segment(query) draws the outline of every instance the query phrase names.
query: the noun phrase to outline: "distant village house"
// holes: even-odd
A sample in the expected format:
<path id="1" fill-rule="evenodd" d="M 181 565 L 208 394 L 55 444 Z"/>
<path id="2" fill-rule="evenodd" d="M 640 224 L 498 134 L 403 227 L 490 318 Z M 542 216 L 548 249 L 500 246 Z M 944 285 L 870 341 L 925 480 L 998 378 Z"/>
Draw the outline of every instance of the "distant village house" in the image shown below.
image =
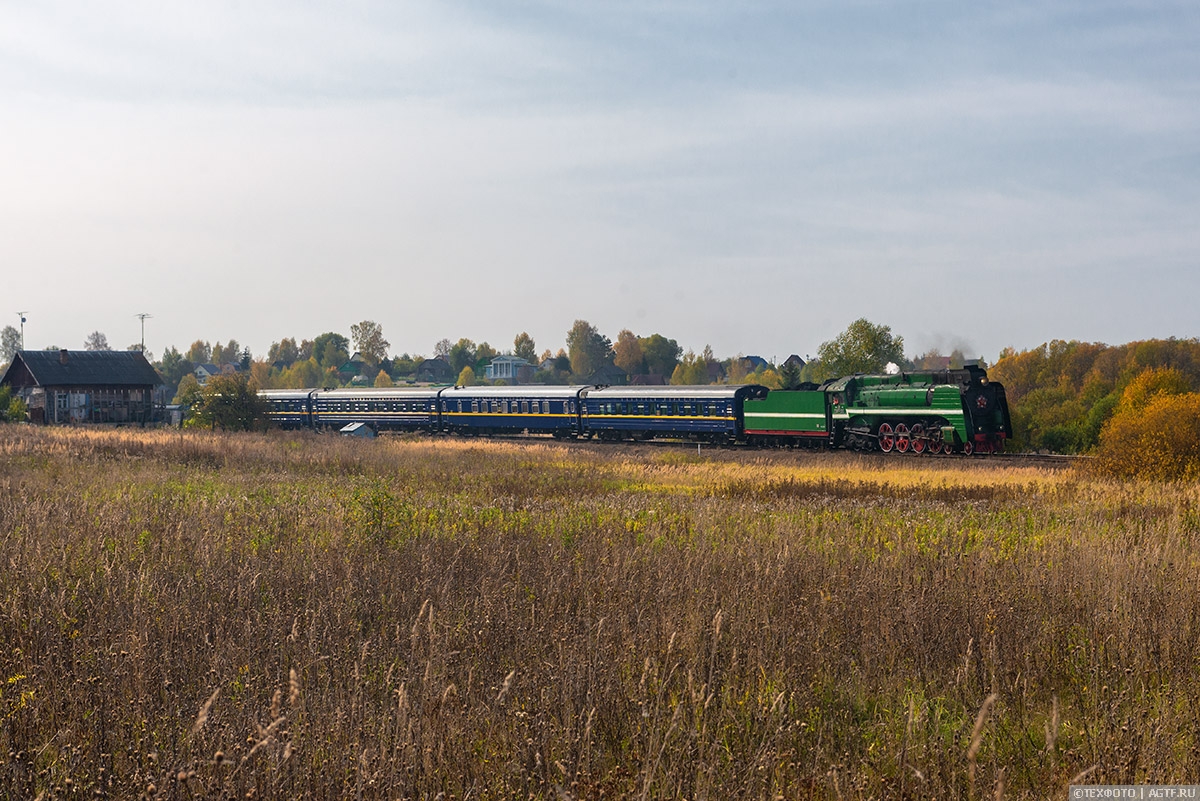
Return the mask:
<path id="1" fill-rule="evenodd" d="M 140 351 L 64 351 L 18 351 L 0 379 L 0 386 L 9 386 L 27 405 L 31 421 L 39 423 L 147 423 L 153 418 L 153 390 L 162 380 Z"/>

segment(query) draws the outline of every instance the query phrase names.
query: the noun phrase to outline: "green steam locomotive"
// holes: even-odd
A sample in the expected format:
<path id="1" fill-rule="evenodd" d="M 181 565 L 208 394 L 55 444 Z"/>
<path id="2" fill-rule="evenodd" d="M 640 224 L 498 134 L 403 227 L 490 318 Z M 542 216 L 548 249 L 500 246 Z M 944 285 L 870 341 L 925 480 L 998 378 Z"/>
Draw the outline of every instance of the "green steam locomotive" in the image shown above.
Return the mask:
<path id="1" fill-rule="evenodd" d="M 1003 450 L 1005 440 L 1011 435 L 1011 423 L 1003 385 L 989 381 L 985 370 L 976 363 L 968 363 L 963 369 L 900 373 L 893 375 L 851 375 L 796 390 L 774 390 L 761 399 L 746 399 L 743 409 L 743 436 L 749 444 L 778 445 L 806 442 L 834 447 L 904 453 L 997 453 Z"/>

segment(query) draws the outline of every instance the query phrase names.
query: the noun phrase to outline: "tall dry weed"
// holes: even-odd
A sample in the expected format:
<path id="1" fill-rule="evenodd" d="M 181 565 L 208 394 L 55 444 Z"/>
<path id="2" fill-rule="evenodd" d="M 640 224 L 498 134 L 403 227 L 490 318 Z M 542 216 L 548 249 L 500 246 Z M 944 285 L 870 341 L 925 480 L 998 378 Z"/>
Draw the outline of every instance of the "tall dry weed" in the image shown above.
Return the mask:
<path id="1" fill-rule="evenodd" d="M 1046 797 L 1076 778 L 1105 782 L 1172 781 L 1200 769 L 1194 722 L 1200 601 L 1180 584 L 1198 568 L 1198 489 L 1096 483 L 1075 475 L 1002 466 L 885 466 L 855 456 L 720 452 L 671 459 L 669 452 L 392 438 L 365 444 L 309 435 L 243 436 L 8 427 L 0 447 L 0 796 L 417 798 L 514 797 Z"/>

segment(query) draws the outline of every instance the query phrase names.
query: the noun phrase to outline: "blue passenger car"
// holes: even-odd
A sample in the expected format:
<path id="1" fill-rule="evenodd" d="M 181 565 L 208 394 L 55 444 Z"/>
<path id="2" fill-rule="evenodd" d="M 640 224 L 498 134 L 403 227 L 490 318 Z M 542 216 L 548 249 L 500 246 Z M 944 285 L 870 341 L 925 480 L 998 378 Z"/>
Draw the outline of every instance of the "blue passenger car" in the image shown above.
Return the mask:
<path id="1" fill-rule="evenodd" d="M 631 387 L 609 387 L 585 390 L 582 394 L 582 407 L 580 424 L 583 436 L 605 439 L 651 439 L 657 437 L 699 439 L 713 441 L 734 441 L 740 439 L 744 427 L 743 404 L 747 398 L 759 399 L 766 396 L 768 389 L 760 385 L 717 385 L 711 386 Z"/>
<path id="2" fill-rule="evenodd" d="M 476 435 L 529 433 L 568 437 L 578 435 L 579 395 L 587 387 L 577 386 L 523 386 L 489 387 L 448 387 L 440 391 L 439 402 L 442 430 L 452 433 Z"/>
<path id="3" fill-rule="evenodd" d="M 267 417 L 273 423 L 284 429 L 312 428 L 313 422 L 313 394 L 318 390 L 304 389 L 273 389 L 260 391 L 259 396 L 267 403 Z"/>
<path id="4" fill-rule="evenodd" d="M 378 430 L 411 431 L 437 431 L 438 427 L 437 388 L 348 388 L 314 391 L 313 396 L 313 427 L 340 428 L 350 423 L 363 422 Z"/>

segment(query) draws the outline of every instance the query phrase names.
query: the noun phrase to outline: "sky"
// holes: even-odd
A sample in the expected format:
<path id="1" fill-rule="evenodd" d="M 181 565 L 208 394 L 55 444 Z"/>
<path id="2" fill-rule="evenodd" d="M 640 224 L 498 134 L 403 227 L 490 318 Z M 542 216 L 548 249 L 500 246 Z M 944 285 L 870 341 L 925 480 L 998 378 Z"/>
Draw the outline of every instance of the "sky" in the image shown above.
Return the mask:
<path id="1" fill-rule="evenodd" d="M 239 2 L 0 2 L 0 325 L 20 325 L 15 312 L 26 311 L 26 347 L 79 347 L 97 329 L 118 349 L 139 341 L 142 312 L 148 350 L 234 338 L 260 356 L 281 337 L 310 338 L 368 319 L 380 323 L 394 353 L 431 355 L 437 340 L 465 337 L 504 350 L 525 330 L 541 349 L 558 350 L 575 319 L 586 319 L 615 341 L 620 330 L 662 334 L 697 352 L 709 344 L 717 355 L 808 356 L 860 316 L 893 329 L 911 354 L 956 348 L 993 361 L 1004 347 L 1027 349 L 1056 338 L 1117 344 L 1151 337 L 1197 337 L 1200 288 L 1200 3 L 1188 2 L 784 2 L 688 0 Z"/>

